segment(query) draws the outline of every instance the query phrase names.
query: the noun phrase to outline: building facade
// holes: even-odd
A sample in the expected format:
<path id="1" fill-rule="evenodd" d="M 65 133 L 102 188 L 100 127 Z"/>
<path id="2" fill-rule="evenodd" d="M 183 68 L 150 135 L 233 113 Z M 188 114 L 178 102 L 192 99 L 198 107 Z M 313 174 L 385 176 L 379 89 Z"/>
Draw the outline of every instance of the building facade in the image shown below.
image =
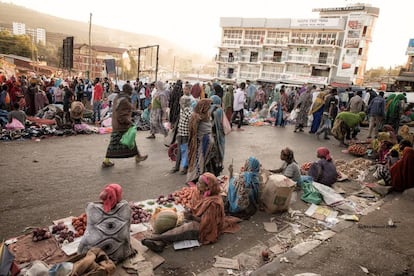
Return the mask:
<path id="1" fill-rule="evenodd" d="M 92 46 L 90 49 L 88 44 L 75 44 L 73 48 L 73 66 L 72 70 L 80 76 L 86 78 L 93 79 L 97 77 L 101 78 L 107 76 L 105 60 L 109 60 L 114 59 L 115 61 L 116 67 L 118 67 L 120 62 L 127 51 L 127 49 L 111 47 L 101 46 Z"/>
<path id="2" fill-rule="evenodd" d="M 369 46 L 372 39 L 372 32 L 380 10 L 365 4 L 359 4 L 350 6 L 337 8 L 317 9 L 313 11 L 319 11 L 319 18 L 305 19 L 276 19 L 254 18 L 221 18 L 222 37 L 216 61 L 217 65 L 217 78 L 226 81 L 252 80 L 265 82 L 302 84 L 309 83 L 324 85 L 332 84 L 345 85 L 361 85 L 363 81 Z"/>
<path id="3" fill-rule="evenodd" d="M 409 40 L 408 46 L 406 51 L 406 55 L 408 56 L 406 64 L 404 68 L 402 68 L 398 76 L 395 78 L 396 80 L 393 90 L 410 92 L 414 90 L 414 38 L 413 38 Z"/>

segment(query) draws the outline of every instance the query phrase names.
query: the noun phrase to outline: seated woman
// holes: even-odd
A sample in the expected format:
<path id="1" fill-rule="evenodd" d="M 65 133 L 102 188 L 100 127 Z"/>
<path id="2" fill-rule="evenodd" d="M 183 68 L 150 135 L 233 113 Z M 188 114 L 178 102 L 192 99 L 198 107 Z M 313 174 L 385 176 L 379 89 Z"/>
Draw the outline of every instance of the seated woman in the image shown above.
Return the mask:
<path id="1" fill-rule="evenodd" d="M 294 158 L 294 154 L 292 150 L 288 148 L 286 148 L 281 150 L 280 157 L 281 160 L 284 161 L 282 165 L 279 169 L 272 170 L 268 170 L 273 173 L 280 173 L 291 179 L 295 182 L 300 182 L 301 180 L 301 176 L 300 169 L 295 159 Z"/>
<path id="2" fill-rule="evenodd" d="M 229 185 L 227 195 L 227 202 L 228 211 L 231 215 L 245 219 L 249 219 L 257 210 L 259 198 L 258 199 L 259 189 L 259 176 L 260 164 L 258 160 L 254 157 L 250 157 L 246 160 L 243 171 L 237 176 L 233 176 L 233 166 L 230 164 L 229 169 L 230 176 Z"/>
<path id="3" fill-rule="evenodd" d="M 225 216 L 223 199 L 220 194 L 221 190 L 218 179 L 212 174 L 207 172 L 201 175 L 197 183 L 197 188 L 201 197 L 198 203 L 190 210 L 186 211 L 185 216 L 186 222 L 180 226 L 167 231 L 159 235 L 154 235 L 150 238 L 142 240 L 142 244 L 146 246 L 153 251 L 158 252 L 162 252 L 166 244 L 178 241 L 198 239 L 203 245 L 217 242 L 219 236 L 223 233 L 236 233 L 239 229 L 239 225 L 236 224 L 241 220 L 237 218 Z"/>
<path id="4" fill-rule="evenodd" d="M 399 144 L 399 149 L 402 153 L 401 158 L 397 161 L 393 160 L 392 162 L 388 162 L 385 164 L 378 164 L 376 171 L 373 175 L 385 183 L 385 185 L 391 185 L 395 186 L 397 191 L 399 190 L 403 190 L 406 188 L 400 189 L 400 185 L 402 187 L 408 186 L 404 182 L 398 183 L 398 181 L 403 181 L 403 179 L 408 179 L 409 181 L 411 176 L 410 173 L 413 168 L 414 170 L 414 166 L 412 163 L 410 168 L 410 161 L 408 157 L 404 157 L 406 147 L 407 148 L 412 150 L 412 144 L 406 140 L 402 140 Z M 406 159 L 402 164 L 401 159 Z M 393 168 L 398 164 L 399 164 L 397 168 Z M 407 166 L 404 169 L 403 164 Z M 406 153 L 410 156 L 410 152 Z M 401 176 L 396 175 L 401 173 Z"/>
<path id="5" fill-rule="evenodd" d="M 324 147 L 317 148 L 317 156 L 319 160 L 311 165 L 307 174 L 312 177 L 313 180 L 317 182 L 325 185 L 330 186 L 336 182 L 338 173 L 330 155 L 330 153 L 328 149 Z"/>
<path id="6" fill-rule="evenodd" d="M 408 140 L 405 147 L 404 147 L 401 159 L 396 162 L 390 169 L 391 181 L 391 185 L 395 191 L 401 192 L 406 189 L 414 187 L 414 172 L 413 174 L 414 166 L 414 150 L 412 147 L 412 145 L 408 146 Z"/>

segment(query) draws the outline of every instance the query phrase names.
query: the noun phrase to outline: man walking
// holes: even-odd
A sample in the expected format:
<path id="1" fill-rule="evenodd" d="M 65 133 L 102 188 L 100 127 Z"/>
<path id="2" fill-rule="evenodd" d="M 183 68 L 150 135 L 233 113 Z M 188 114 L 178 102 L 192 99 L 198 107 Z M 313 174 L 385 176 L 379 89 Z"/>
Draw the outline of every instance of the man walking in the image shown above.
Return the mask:
<path id="1" fill-rule="evenodd" d="M 371 138 L 372 132 L 374 130 L 375 137 L 379 136 L 378 135 L 379 129 L 382 124 L 385 117 L 385 105 L 384 92 L 380 91 L 378 96 L 374 97 L 370 103 L 367 110 L 367 114 L 369 115 L 369 130 L 368 137 L 366 138 Z"/>
<path id="2" fill-rule="evenodd" d="M 245 130 L 241 128 L 244 117 L 244 107 L 246 96 L 245 98 L 245 93 L 246 83 L 242 82 L 239 87 L 239 88 L 236 89 L 234 96 L 233 109 L 233 113 L 231 121 L 231 125 L 232 127 L 232 123 L 237 115 L 239 114 L 240 119 L 239 119 L 237 131 L 241 131 Z"/>

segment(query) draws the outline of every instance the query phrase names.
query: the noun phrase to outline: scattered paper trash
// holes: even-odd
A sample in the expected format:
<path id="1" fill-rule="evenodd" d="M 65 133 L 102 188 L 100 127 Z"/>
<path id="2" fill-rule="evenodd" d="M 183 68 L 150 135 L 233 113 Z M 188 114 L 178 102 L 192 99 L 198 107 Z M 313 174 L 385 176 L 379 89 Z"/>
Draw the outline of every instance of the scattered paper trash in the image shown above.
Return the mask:
<path id="1" fill-rule="evenodd" d="M 279 262 L 280 260 L 280 263 L 289 263 L 290 261 L 285 257 L 281 257 L 283 258 L 280 258 Z"/>
<path id="2" fill-rule="evenodd" d="M 185 248 L 199 247 L 200 245 L 199 241 L 197 240 L 183 240 L 185 241 L 180 241 L 174 242 L 174 246 L 173 244 L 174 250 L 187 249 Z"/>
<path id="3" fill-rule="evenodd" d="M 273 254 L 278 255 L 284 253 L 285 250 L 279 245 L 277 244 L 269 248 L 269 249 Z"/>
<path id="4" fill-rule="evenodd" d="M 293 276 L 321 276 L 321 274 L 319 274 L 308 272 L 303 273 L 296 274 Z"/>
<path id="5" fill-rule="evenodd" d="M 215 255 L 215 259 L 216 261 L 213 266 L 218 268 L 222 268 L 233 269 L 239 270 L 239 263 L 237 259 L 233 259 L 216 256 Z"/>
<path id="6" fill-rule="evenodd" d="M 365 273 L 368 274 L 369 272 L 370 271 L 366 268 L 362 266 L 360 266 L 361 270 Z"/>
<path id="7" fill-rule="evenodd" d="M 356 215 L 350 215 L 344 214 L 338 217 L 339 218 L 349 221 L 354 221 L 358 222 L 359 221 L 359 217 Z"/>
<path id="8" fill-rule="evenodd" d="M 336 234 L 334 231 L 328 230 L 325 230 L 315 233 L 314 238 L 321 241 L 324 241 L 331 238 L 332 237 Z"/>
<path id="9" fill-rule="evenodd" d="M 306 254 L 321 244 L 321 241 L 319 240 L 312 240 L 304 242 L 298 244 L 291 249 L 293 252 L 300 256 L 302 256 Z"/>
<path id="10" fill-rule="evenodd" d="M 338 212 L 333 210 L 328 207 L 319 206 L 314 204 L 310 204 L 312 205 L 307 209 L 305 213 L 306 215 L 322 221 L 326 221 L 331 218 L 336 218 L 338 214 Z"/>
<path id="11" fill-rule="evenodd" d="M 263 222 L 264 228 L 264 230 L 270 233 L 276 233 L 278 230 L 277 224 L 274 222 Z"/>

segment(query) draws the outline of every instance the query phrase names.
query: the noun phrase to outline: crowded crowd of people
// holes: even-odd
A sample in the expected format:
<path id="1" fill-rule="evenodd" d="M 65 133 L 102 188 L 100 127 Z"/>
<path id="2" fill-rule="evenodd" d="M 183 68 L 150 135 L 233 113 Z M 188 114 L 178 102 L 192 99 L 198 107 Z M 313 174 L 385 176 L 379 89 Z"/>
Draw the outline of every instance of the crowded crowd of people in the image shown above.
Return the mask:
<path id="1" fill-rule="evenodd" d="M 203 173 L 209 172 L 217 176 L 222 173 L 224 166 L 223 162 L 225 153 L 225 132 L 232 130 L 243 131 L 249 120 L 254 116 L 276 127 L 285 127 L 288 123 L 293 124 L 295 133 L 304 132 L 307 127 L 309 133 L 319 139 L 322 134 L 324 139 L 329 140 L 331 136 L 338 140 L 340 146 L 347 147 L 358 140 L 371 144 L 371 155 L 375 156 L 378 164 L 383 166 L 379 171 L 386 184 L 392 183 L 389 176 L 396 170 L 391 167 L 410 154 L 401 147 L 401 143 L 412 150 L 413 136 L 408 126 L 402 123 L 414 116 L 413 108 L 407 102 L 404 94 L 392 94 L 385 98 L 383 91 L 377 92 L 372 89 L 353 91 L 349 89 L 339 92 L 337 88 L 304 84 L 300 86 L 260 84 L 256 85 L 249 80 L 235 84 L 221 84 L 219 81 L 193 84 L 179 80 L 173 83 L 159 81 L 152 83 L 144 83 L 138 79 L 132 83 L 128 81 L 121 87 L 108 78 L 95 78 L 94 81 L 75 77 L 68 79 L 23 76 L 7 78 L 1 75 L 0 116 L 2 128 L 24 128 L 30 118 L 42 116 L 50 120 L 50 114 L 43 110 L 51 105 L 61 107 L 61 125 L 72 125 L 82 123 L 85 111 L 90 110 L 89 124 L 102 126 L 104 119 L 111 118 L 112 133 L 110 142 L 102 167 L 107 168 L 115 165 L 109 158 L 125 158 L 135 156 L 136 162 L 144 161 L 148 155 L 141 154 L 137 147 L 129 148 L 121 143 L 122 135 L 136 123 L 133 118 L 137 116 L 149 126 L 149 139 L 156 139 L 158 134 L 165 137 L 172 133 L 168 146 L 177 147 L 176 162 L 170 173 L 179 172 L 186 175 L 186 182 L 195 184 Z M 297 182 L 302 180 L 291 150 L 287 148 L 281 151 L 281 160 L 285 162 L 285 166 L 273 172 L 283 172 Z M 320 166 L 311 170 L 314 178 L 322 179 L 320 168 L 329 167 L 329 151 L 321 150 L 318 154 Z M 364 122 L 368 128 L 368 136 L 358 137 Z M 390 166 L 386 161 L 392 156 L 395 160 Z"/>

